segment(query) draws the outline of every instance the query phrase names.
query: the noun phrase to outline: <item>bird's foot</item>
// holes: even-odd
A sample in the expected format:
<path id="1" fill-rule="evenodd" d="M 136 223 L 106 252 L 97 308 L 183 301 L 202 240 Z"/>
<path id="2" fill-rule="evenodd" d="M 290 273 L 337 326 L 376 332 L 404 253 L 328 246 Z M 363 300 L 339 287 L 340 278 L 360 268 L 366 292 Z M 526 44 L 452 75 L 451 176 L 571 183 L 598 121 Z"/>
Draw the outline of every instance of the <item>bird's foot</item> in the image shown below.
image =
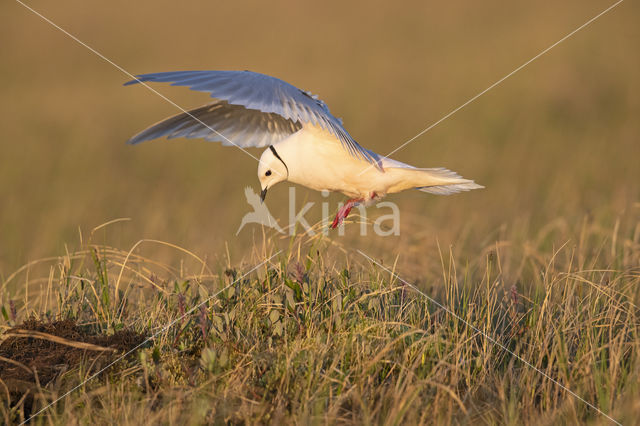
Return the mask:
<path id="1" fill-rule="evenodd" d="M 365 200 L 361 199 L 350 199 L 339 209 L 333 222 L 330 228 L 334 229 L 338 227 L 348 215 L 353 207 L 357 206 L 357 205 Z"/>

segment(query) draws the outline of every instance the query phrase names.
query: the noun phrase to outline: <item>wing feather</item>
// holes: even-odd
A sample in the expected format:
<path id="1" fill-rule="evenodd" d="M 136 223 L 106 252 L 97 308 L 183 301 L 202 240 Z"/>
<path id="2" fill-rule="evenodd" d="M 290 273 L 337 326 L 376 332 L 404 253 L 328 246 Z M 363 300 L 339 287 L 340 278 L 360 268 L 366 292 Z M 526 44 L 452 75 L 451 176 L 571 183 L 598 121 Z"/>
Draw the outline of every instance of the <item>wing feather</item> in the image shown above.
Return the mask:
<path id="1" fill-rule="evenodd" d="M 277 142 L 303 128 L 300 123 L 288 120 L 277 114 L 271 113 L 265 113 L 255 110 L 247 109 L 242 106 L 229 104 L 225 101 L 218 101 L 211 104 L 199 107 L 185 113 L 181 113 L 161 121 L 144 130 L 131 138 L 127 143 L 134 144 L 162 137 L 173 138 L 181 137 L 190 138 L 202 138 L 209 141 L 216 141 L 221 142 L 225 145 L 236 145 L 242 147 L 265 147 Z"/>
<path id="2" fill-rule="evenodd" d="M 215 103 L 189 111 L 196 119 L 187 114 L 179 114 L 154 125 L 131 138 L 128 142 L 133 144 L 163 136 L 203 137 L 208 140 L 215 140 L 244 147 L 262 147 L 276 142 L 297 131 L 306 123 L 317 125 L 334 135 L 351 155 L 363 159 L 381 167 L 379 156 L 359 145 L 342 126 L 342 122 L 331 114 L 326 104 L 315 96 L 279 79 L 263 74 L 247 71 L 180 71 L 145 74 L 138 75 L 136 80 L 128 81 L 125 85 L 141 82 L 167 82 L 175 86 L 187 86 L 193 90 L 207 92 L 217 100 Z M 220 105 L 221 109 L 209 110 L 214 105 Z M 224 110 L 228 115 L 221 114 L 219 110 Z M 236 141 L 232 136 L 242 138 Z M 243 129 L 236 128 L 243 124 Z M 216 135 L 216 131 L 223 135 Z M 271 132 L 271 136 L 264 134 Z"/>

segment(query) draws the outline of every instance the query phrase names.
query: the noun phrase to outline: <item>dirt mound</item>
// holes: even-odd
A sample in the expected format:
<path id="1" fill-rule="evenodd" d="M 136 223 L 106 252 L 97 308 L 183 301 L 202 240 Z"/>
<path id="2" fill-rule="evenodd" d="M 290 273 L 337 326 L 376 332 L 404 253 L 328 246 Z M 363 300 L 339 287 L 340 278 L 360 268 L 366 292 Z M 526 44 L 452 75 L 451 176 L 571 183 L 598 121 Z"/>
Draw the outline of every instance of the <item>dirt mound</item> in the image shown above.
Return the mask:
<path id="1" fill-rule="evenodd" d="M 78 367 L 84 360 L 91 373 L 97 371 L 118 356 L 142 343 L 145 337 L 130 330 L 123 330 L 110 335 L 92 333 L 90 329 L 79 325 L 73 320 L 63 320 L 51 322 L 40 321 L 32 318 L 23 324 L 7 330 L 1 337 L 5 339 L 0 345 L 0 390 L 5 394 L 8 389 L 12 405 L 23 399 L 26 411 L 30 411 L 33 395 L 38 389 L 38 385 L 43 387 L 63 373 Z"/>

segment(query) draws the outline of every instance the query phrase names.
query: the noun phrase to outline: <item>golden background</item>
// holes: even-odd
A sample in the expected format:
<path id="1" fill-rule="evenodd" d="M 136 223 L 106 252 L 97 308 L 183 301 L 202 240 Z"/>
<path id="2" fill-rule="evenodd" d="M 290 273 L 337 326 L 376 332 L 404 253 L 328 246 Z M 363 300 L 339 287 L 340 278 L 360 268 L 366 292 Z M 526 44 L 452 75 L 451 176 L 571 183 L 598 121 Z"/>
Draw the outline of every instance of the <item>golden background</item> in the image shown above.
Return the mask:
<path id="1" fill-rule="evenodd" d="M 299 2 L 100 2 L 72 1 L 27 3 L 131 73 L 200 69 L 247 69 L 273 75 L 320 96 L 360 144 L 385 155 L 612 4 L 604 1 L 530 2 Z M 182 246 L 209 259 L 242 260 L 263 237 L 259 226 L 248 225 L 235 237 L 242 216 L 250 210 L 244 196 L 245 185 L 259 190 L 255 161 L 237 149 L 197 140 L 155 141 L 132 147 L 123 142 L 147 125 L 179 111 L 143 87 L 122 87 L 130 78 L 17 3 L 9 1 L 0 3 L 0 127 L 2 131 L 0 166 L 0 278 L 33 259 L 61 255 L 89 239 L 92 228 L 116 218 L 132 218 L 97 231 L 91 240 L 126 249 L 142 238 L 153 238 Z M 392 257 L 398 254 L 408 273 L 414 275 L 425 258 L 437 258 L 436 243 L 462 254 L 476 253 L 499 241 L 516 239 L 559 245 L 566 241 L 552 237 L 555 229 L 578 229 L 586 220 L 613 230 L 617 220 L 633 224 L 640 215 L 640 100 L 639 8 L 635 2 L 625 2 L 396 153 L 393 158 L 422 167 L 445 166 L 487 187 L 482 190 L 445 197 L 409 192 L 387 198 L 401 208 L 400 237 L 358 236 L 358 225 L 348 225 L 345 237 L 329 234 L 335 244 Z M 187 109 L 209 102 L 209 95 L 163 85 L 153 87 Z M 267 204 L 282 226 L 288 221 L 287 184 L 270 190 Z M 306 218 L 312 223 L 320 219 L 320 194 L 297 187 L 298 209 L 308 200 L 317 203 Z M 146 247 L 147 255 L 165 256 L 162 248 Z M 331 195 L 331 214 L 343 196 Z M 370 219 L 379 213 L 370 207 Z"/>

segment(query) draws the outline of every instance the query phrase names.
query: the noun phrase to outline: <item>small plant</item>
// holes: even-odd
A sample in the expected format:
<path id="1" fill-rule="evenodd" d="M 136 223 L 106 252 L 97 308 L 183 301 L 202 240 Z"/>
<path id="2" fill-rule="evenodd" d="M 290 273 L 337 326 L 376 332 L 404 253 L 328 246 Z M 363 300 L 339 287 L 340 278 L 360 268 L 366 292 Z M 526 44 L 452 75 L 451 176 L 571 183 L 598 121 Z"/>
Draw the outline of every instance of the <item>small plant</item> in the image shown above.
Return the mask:
<path id="1" fill-rule="evenodd" d="M 459 262 L 453 254 L 440 256 L 441 264 L 408 285 L 375 264 L 344 258 L 314 240 L 310 248 L 297 241 L 300 258 L 282 255 L 257 259 L 258 269 L 247 274 L 247 265 L 221 269 L 221 275 L 167 274 L 172 268 L 154 269 L 158 263 L 138 257 L 128 266 L 129 254 L 102 247 L 71 254 L 76 261 L 44 289 L 58 298 L 34 298 L 18 310 L 12 298 L 1 306 L 2 320 L 11 326 L 26 311 L 72 315 L 84 327 L 107 332 L 117 323 L 149 332 L 149 342 L 141 347 L 138 356 L 119 361 L 98 377 L 83 383 L 90 368 L 81 367 L 55 375 L 43 391 L 66 395 L 36 419 L 62 423 L 105 416 L 116 421 L 126 421 L 127 413 L 152 412 L 178 423 L 189 421 L 193 413 L 227 422 L 343 422 L 348 423 L 366 419 L 373 423 L 465 423 L 480 417 L 490 423 L 524 423 L 543 417 L 554 423 L 576 423 L 600 419 L 598 413 L 566 391 L 560 384 L 604 411 L 622 419 L 634 400 L 640 367 L 639 315 L 640 277 L 637 273 L 638 246 L 621 240 L 622 250 L 603 252 L 567 248 L 526 254 L 492 248 L 471 261 Z M 6 420 L 25 409 L 4 403 L 1 413 Z M 595 230 L 583 238 L 605 238 Z M 64 393 L 81 383 L 82 392 Z M 101 401 L 112 401 L 118 408 L 111 410 Z M 527 366 L 513 356 L 512 352 L 528 362 Z M 101 395 L 99 400 L 83 395 Z"/>

